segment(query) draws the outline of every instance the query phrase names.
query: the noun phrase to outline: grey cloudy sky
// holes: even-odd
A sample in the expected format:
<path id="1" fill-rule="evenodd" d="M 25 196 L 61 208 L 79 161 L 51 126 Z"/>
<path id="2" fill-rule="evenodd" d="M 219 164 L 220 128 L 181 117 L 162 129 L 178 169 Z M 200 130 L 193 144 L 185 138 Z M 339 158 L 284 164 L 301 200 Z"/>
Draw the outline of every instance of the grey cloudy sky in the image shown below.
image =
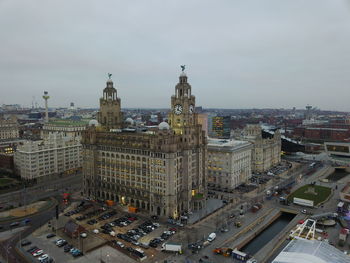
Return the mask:
<path id="1" fill-rule="evenodd" d="M 0 103 L 18 103 L 30 106 L 33 96 L 43 106 L 41 96 L 44 90 L 50 91 L 50 106 L 67 106 L 72 101 L 79 107 L 96 107 L 107 77 L 107 72 L 113 73 L 113 79 L 124 107 L 168 107 L 180 72 L 179 64 L 186 64 L 188 77 L 199 105 L 206 107 L 237 108 L 295 107 L 302 108 L 308 103 L 323 109 L 350 110 L 350 0 L 240 0 L 177 0 L 117 1 L 77 0 L 73 1 L 41 0 L 0 0 Z"/>

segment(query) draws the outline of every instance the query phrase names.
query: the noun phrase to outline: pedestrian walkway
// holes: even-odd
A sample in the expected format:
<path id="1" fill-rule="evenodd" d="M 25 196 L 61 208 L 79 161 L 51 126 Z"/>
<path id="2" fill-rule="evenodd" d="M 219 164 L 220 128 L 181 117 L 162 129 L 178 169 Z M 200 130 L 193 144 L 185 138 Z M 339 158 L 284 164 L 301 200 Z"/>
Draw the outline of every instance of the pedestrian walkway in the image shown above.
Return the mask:
<path id="1" fill-rule="evenodd" d="M 206 217 L 215 211 L 219 209 L 224 206 L 224 204 L 222 200 L 216 199 L 209 199 L 208 201 L 207 199 L 206 207 L 193 213 L 193 214 L 189 216 L 188 223 L 188 224 L 192 224 Z"/>

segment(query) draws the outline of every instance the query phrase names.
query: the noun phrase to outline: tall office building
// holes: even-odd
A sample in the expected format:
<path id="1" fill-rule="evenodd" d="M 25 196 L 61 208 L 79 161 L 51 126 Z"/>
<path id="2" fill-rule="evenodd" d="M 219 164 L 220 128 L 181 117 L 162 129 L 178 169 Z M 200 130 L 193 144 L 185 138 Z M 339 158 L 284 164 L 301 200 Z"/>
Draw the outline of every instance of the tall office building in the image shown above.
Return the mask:
<path id="1" fill-rule="evenodd" d="M 198 113 L 198 123 L 202 125 L 202 129 L 205 133 L 205 136 L 208 136 L 208 114 L 206 113 Z"/>
<path id="2" fill-rule="evenodd" d="M 229 116 L 216 116 L 212 118 L 212 137 L 224 139 L 229 139 L 230 137 L 231 127 L 230 129 L 231 117 Z"/>
<path id="3" fill-rule="evenodd" d="M 182 212 L 200 209 L 204 207 L 207 193 L 206 164 L 207 142 L 195 111 L 195 98 L 192 94 L 191 88 L 186 75 L 183 71 L 175 88 L 175 95 L 171 97 L 171 111 L 169 115 L 169 124 L 165 122 L 160 123 L 158 129 L 150 131 L 136 128 L 125 128 L 121 118 L 122 114 L 120 110 L 120 100 L 116 95 L 116 91 L 111 80 L 107 80 L 107 86 L 100 101 L 99 123 L 95 122 L 83 133 L 83 182 L 84 192 L 86 196 L 103 200 L 113 200 L 160 216 L 177 218 Z"/>
<path id="4" fill-rule="evenodd" d="M 74 175 L 81 170 L 82 162 L 82 158 L 81 153 L 82 147 L 79 139 L 71 137 L 66 137 L 61 134 L 50 134 L 48 137 L 41 141 L 27 141 L 21 145 L 18 146 L 16 151 L 14 154 L 14 159 L 15 169 L 22 179 L 29 180 L 37 180 L 44 181 L 57 176 L 64 175 Z"/>

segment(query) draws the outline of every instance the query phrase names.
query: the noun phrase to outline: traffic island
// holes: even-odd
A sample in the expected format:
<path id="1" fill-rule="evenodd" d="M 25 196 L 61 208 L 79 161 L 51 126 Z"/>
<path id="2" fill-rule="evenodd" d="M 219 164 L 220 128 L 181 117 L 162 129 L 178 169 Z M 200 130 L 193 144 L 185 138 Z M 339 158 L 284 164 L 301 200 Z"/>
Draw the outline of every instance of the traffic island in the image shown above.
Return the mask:
<path id="1" fill-rule="evenodd" d="M 50 199 L 38 201 L 34 203 L 16 208 L 11 209 L 6 211 L 0 212 L 0 222 L 11 220 L 18 218 L 18 219 L 30 216 L 32 215 L 46 210 L 57 204 L 57 203 L 54 199 L 50 198 Z"/>
<path id="2" fill-rule="evenodd" d="M 331 196 L 332 190 L 332 189 L 328 187 L 311 184 L 309 184 L 301 187 L 292 193 L 288 196 L 288 200 L 289 202 L 293 202 L 295 197 L 299 199 L 313 201 L 313 206 L 317 206 L 320 204 L 325 202 Z"/>

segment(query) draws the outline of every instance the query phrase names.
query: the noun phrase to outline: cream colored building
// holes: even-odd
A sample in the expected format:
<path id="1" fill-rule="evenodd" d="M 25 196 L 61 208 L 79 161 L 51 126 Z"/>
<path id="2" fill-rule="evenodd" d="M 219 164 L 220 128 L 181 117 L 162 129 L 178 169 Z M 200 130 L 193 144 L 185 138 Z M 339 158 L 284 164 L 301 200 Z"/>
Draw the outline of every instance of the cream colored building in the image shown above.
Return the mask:
<path id="1" fill-rule="evenodd" d="M 247 182 L 251 175 L 251 158 L 253 146 L 252 144 L 246 141 L 230 140 L 215 139 L 209 138 L 208 141 L 208 183 L 210 187 L 222 189 L 232 190 L 241 184 Z"/>
<path id="2" fill-rule="evenodd" d="M 17 122 L 14 118 L 6 120 L 0 118 L 0 140 L 10 139 L 19 138 L 19 126 Z"/>
<path id="3" fill-rule="evenodd" d="M 44 139 L 48 138 L 50 134 L 60 133 L 61 134 L 65 137 L 76 137 L 81 140 L 82 133 L 86 128 L 88 121 L 82 121 L 60 120 L 50 120 L 49 123 L 45 123 L 42 128 L 41 133 L 41 138 Z"/>
<path id="4" fill-rule="evenodd" d="M 18 146 L 14 156 L 15 169 L 23 179 L 30 180 L 36 179 L 43 180 L 53 176 L 68 174 L 74 174 L 81 169 L 82 163 L 82 146 L 79 139 L 70 137 L 65 137 L 60 134 L 50 134 L 47 139 L 40 141 L 27 141 L 21 145 Z"/>
<path id="5" fill-rule="evenodd" d="M 205 133 L 205 136 L 208 136 L 208 114 L 206 113 L 198 113 L 198 123 L 202 125 L 202 129 Z"/>
<path id="6" fill-rule="evenodd" d="M 252 153 L 252 171 L 256 173 L 259 172 L 264 172 L 281 162 L 281 135 L 279 130 L 276 130 L 272 138 L 262 138 L 262 129 L 260 125 L 256 124 L 248 124 L 244 129 L 242 139 L 250 141 L 254 145 Z"/>
<path id="7" fill-rule="evenodd" d="M 84 195 L 101 200 L 112 200 L 131 207 L 135 207 L 148 213 L 166 217 L 178 218 L 182 212 L 200 209 L 206 205 L 207 184 L 206 173 L 206 162 L 207 146 L 206 137 L 195 112 L 195 98 L 191 92 L 191 86 L 187 81 L 187 77 L 183 72 L 175 89 L 175 95 L 171 97 L 171 111 L 169 115 L 169 123 L 162 122 L 158 128 L 146 131 L 129 125 L 126 128 L 122 122 L 121 101 L 117 96 L 117 91 L 113 86 L 113 82 L 109 79 L 106 87 L 103 91 L 103 96 L 100 100 L 100 111 L 98 115 L 99 123 L 95 122 L 83 133 L 83 178 Z"/>

